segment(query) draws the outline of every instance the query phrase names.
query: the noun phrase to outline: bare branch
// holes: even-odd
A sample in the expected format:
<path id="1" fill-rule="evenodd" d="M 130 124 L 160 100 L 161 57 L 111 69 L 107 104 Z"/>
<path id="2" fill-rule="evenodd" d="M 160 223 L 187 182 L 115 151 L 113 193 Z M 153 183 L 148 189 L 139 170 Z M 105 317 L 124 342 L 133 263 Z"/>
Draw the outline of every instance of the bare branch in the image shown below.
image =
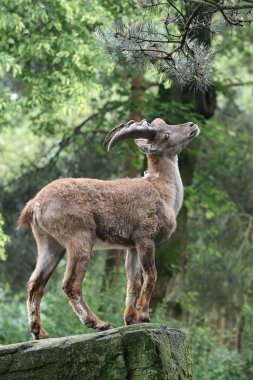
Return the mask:
<path id="1" fill-rule="evenodd" d="M 36 173 L 39 173 L 47 168 L 49 170 L 56 162 L 59 157 L 60 153 L 72 143 L 75 136 L 83 134 L 82 129 L 86 124 L 92 120 L 97 119 L 97 125 L 101 120 L 101 118 L 105 116 L 106 113 L 116 109 L 120 107 L 122 103 L 118 102 L 113 102 L 108 103 L 96 112 L 90 115 L 74 128 L 70 136 L 66 136 L 55 146 L 50 148 L 50 150 L 56 150 L 53 156 L 47 161 L 45 165 L 41 166 L 35 165 L 34 161 L 27 164 L 27 167 L 29 167 L 29 174 L 32 175 Z M 0 190 L 1 189 L 7 188 L 19 182 L 21 177 L 26 173 L 24 172 L 17 178 L 13 179 L 7 183 L 0 186 Z M 97 128 L 93 130 L 93 134 L 103 132 L 107 132 Z"/>
<path id="2" fill-rule="evenodd" d="M 235 87 L 246 86 L 253 85 L 253 81 L 248 81 L 250 82 L 237 82 L 225 84 L 224 87 Z"/>
<path id="3" fill-rule="evenodd" d="M 188 32 L 189 32 L 189 29 L 191 24 L 194 19 L 198 14 L 201 8 L 200 6 L 196 8 L 192 13 L 187 22 L 185 26 L 184 31 L 182 36 L 181 47 L 183 46 L 186 40 Z"/>
<path id="4" fill-rule="evenodd" d="M 174 5 L 172 1 L 168 1 L 169 5 L 175 9 L 178 14 L 181 14 L 179 15 L 183 18 L 184 22 L 186 22 L 186 18 L 184 14 Z"/>
<path id="5" fill-rule="evenodd" d="M 209 4 L 219 10 L 242 10 L 253 9 L 253 3 L 245 2 L 241 4 L 219 4 L 213 1 L 207 0 L 187 0 L 187 3 L 190 4 L 197 4 L 203 6 L 205 6 Z"/>

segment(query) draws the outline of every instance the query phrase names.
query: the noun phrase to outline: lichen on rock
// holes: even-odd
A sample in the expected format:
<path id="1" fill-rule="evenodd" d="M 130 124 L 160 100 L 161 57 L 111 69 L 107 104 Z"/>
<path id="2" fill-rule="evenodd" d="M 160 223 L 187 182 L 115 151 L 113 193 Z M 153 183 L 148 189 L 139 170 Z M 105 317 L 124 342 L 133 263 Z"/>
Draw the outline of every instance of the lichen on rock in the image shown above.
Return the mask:
<path id="1" fill-rule="evenodd" d="M 178 330 L 169 328 L 163 325 L 155 324 L 139 324 L 98 333 L 86 334 L 61 338 L 55 338 L 38 341 L 15 344 L 0 347 L 0 380 L 77 380 L 81 379 L 90 380 L 193 380 L 191 359 L 185 334 Z"/>

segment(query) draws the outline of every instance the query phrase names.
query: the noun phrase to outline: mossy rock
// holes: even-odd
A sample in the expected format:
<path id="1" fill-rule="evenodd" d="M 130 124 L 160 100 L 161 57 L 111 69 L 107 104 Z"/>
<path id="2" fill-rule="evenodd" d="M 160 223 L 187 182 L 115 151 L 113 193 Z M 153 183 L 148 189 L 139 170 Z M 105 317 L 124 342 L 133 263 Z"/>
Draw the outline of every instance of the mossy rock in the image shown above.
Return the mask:
<path id="1" fill-rule="evenodd" d="M 140 324 L 131 326 L 114 329 L 104 332 L 88 334 L 8 345 L 0 347 L 0 380 L 7 380 L 98 380 L 193 380 L 192 365 L 188 345 L 185 334 L 178 330 L 169 328 L 165 326 L 156 324 Z"/>

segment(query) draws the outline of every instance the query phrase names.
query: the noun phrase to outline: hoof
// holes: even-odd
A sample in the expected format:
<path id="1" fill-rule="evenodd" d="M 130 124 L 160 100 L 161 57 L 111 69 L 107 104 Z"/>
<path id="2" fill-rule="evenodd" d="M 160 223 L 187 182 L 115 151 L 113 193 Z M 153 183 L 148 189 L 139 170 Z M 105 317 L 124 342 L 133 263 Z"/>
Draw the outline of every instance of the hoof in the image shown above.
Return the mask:
<path id="1" fill-rule="evenodd" d="M 35 340 L 47 339 L 49 338 L 49 334 L 43 329 L 35 328 L 31 331 Z"/>
<path id="2" fill-rule="evenodd" d="M 138 321 L 136 322 L 141 323 L 150 323 L 150 318 L 138 318 Z"/>
<path id="3" fill-rule="evenodd" d="M 108 330 L 113 328 L 111 324 L 107 323 L 98 323 L 97 325 L 95 321 L 90 321 L 84 324 L 89 328 L 91 328 L 97 331 L 97 332 L 102 331 Z"/>
<path id="4" fill-rule="evenodd" d="M 149 313 L 143 312 L 139 312 L 138 314 L 137 323 L 150 323 L 150 318 Z"/>
<path id="5" fill-rule="evenodd" d="M 109 324 L 98 325 L 93 328 L 98 332 L 103 331 L 104 331 L 108 330 L 113 328 L 113 327 L 112 325 L 108 323 Z"/>
<path id="6" fill-rule="evenodd" d="M 129 325 L 136 324 L 137 322 L 137 317 L 135 305 L 132 304 L 127 306 L 124 312 L 124 321 L 125 325 Z"/>
<path id="7" fill-rule="evenodd" d="M 131 314 L 133 315 L 128 315 L 124 317 L 124 321 L 125 325 L 129 325 L 136 324 L 137 322 L 136 314 Z"/>

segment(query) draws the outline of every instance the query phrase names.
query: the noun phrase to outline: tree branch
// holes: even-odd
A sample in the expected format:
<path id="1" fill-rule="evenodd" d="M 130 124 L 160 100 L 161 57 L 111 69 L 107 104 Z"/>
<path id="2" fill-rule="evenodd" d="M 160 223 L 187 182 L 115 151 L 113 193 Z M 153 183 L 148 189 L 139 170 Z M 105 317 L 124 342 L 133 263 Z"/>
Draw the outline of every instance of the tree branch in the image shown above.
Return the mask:
<path id="1" fill-rule="evenodd" d="M 186 21 L 185 15 L 173 4 L 173 2 L 168 0 L 169 5 L 175 9 L 177 13 L 179 13 L 183 19 L 185 23 Z"/>
<path id="2" fill-rule="evenodd" d="M 108 103 L 101 109 L 89 116 L 85 119 L 73 129 L 73 131 L 71 135 L 67 137 L 66 136 L 55 146 L 50 148 L 50 150 L 57 148 L 55 154 L 48 160 L 46 164 L 42 166 L 38 166 L 34 165 L 34 162 L 31 162 L 26 165 L 26 167 L 29 167 L 29 174 L 34 175 L 32 174 L 38 173 L 46 168 L 50 169 L 56 161 L 63 150 L 72 143 L 73 137 L 82 134 L 81 128 L 84 126 L 90 121 L 100 116 L 101 114 L 100 120 L 106 113 L 116 109 L 121 106 L 122 103 L 118 102 L 113 103 Z M 8 188 L 21 180 L 19 179 L 27 172 L 23 172 L 19 177 L 12 180 L 0 186 L 0 189 Z M 101 132 L 101 130 L 96 129 L 94 132 L 95 133 Z"/>
<path id="3" fill-rule="evenodd" d="M 224 87 L 237 87 L 244 86 L 253 85 L 253 81 L 248 81 L 250 82 L 237 82 L 225 84 Z"/>
<path id="4" fill-rule="evenodd" d="M 253 9 L 253 3 L 249 2 L 251 3 L 246 2 L 243 4 L 237 4 L 233 5 L 229 4 L 218 4 L 212 1 L 206 0 L 187 0 L 186 3 L 191 4 L 197 4 L 202 6 L 210 4 L 211 5 L 217 9 L 220 10 L 220 9 L 225 10 L 240 10 Z"/>
<path id="5" fill-rule="evenodd" d="M 220 14 L 222 19 L 231 25 L 236 26 L 242 26 L 250 21 L 248 17 L 253 6 L 253 0 L 247 1 L 241 1 L 240 4 L 233 4 L 227 1 L 203 0 L 185 0 L 177 1 L 171 0 L 156 2 L 158 1 L 150 1 L 138 0 L 139 6 L 143 8 L 150 8 L 162 6 L 167 6 L 165 14 L 161 21 L 164 33 L 159 33 L 161 28 L 152 21 L 148 25 L 146 21 L 134 23 L 125 19 L 120 22 L 119 27 L 115 33 L 100 33 L 99 38 L 106 50 L 118 54 L 123 53 L 130 62 L 138 67 L 141 58 L 155 66 L 159 72 L 164 71 L 170 79 L 176 79 L 183 85 L 187 85 L 190 83 L 195 83 L 197 88 L 203 91 L 210 85 L 212 72 L 210 56 L 208 47 L 203 46 L 199 47 L 201 39 L 195 41 L 193 36 L 199 35 L 205 31 L 213 34 L 217 33 L 212 23 L 212 16 L 216 13 Z M 240 13 L 240 10 L 248 10 L 246 18 L 244 12 Z M 174 27 L 174 37 L 170 32 L 171 27 Z M 116 42 L 114 38 L 120 35 L 120 39 Z M 169 10 L 172 10 L 173 17 L 170 16 Z M 195 75 L 197 71 L 199 75 Z"/>

